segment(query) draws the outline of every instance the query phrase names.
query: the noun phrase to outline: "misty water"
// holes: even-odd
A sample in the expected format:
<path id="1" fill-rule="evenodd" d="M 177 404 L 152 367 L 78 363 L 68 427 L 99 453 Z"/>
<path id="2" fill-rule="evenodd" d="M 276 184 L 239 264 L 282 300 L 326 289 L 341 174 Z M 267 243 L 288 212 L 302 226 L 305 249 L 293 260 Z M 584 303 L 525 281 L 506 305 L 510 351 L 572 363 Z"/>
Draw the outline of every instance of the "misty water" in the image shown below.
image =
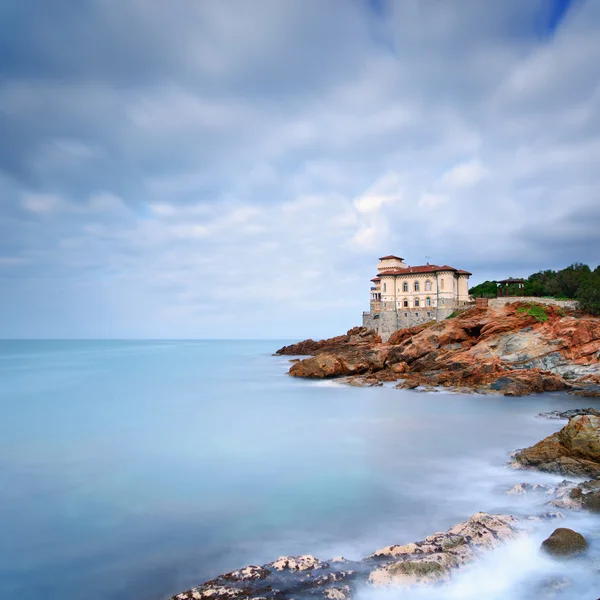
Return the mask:
<path id="1" fill-rule="evenodd" d="M 535 514 L 548 509 L 503 492 L 519 481 L 556 482 L 563 478 L 505 468 L 510 450 L 533 444 L 564 424 L 535 417 L 541 411 L 589 406 L 600 408 L 600 402 L 559 394 L 512 398 L 403 391 L 390 387 L 361 389 L 287 378 L 287 360 L 269 355 L 284 342 L 271 341 L 91 342 L 2 342 L 0 350 L 0 597 L 5 600 L 161 599 L 242 565 L 266 563 L 282 555 L 311 554 L 323 559 L 338 555 L 358 559 L 385 545 L 419 540 L 436 531 L 444 530 L 478 511 Z M 532 533 L 495 551 L 456 576 L 444 589 L 443 598 L 502 600 L 539 598 L 538 583 L 567 574 L 574 584 L 561 596 L 569 600 L 600 597 L 599 556 L 600 517 L 566 512 L 565 521 L 531 523 Z M 539 542 L 557 526 L 571 526 L 586 535 L 593 545 L 587 558 L 560 564 L 539 554 Z M 429 600 L 442 597 L 439 590 L 364 590 L 360 597 L 386 597 Z"/>

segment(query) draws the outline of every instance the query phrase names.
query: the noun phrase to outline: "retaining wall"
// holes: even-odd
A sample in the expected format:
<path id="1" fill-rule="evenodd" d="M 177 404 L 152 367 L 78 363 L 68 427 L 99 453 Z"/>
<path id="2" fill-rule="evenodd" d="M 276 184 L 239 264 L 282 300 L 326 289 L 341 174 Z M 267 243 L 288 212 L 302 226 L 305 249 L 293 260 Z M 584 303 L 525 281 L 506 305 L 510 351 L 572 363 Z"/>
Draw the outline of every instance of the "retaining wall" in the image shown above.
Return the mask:
<path id="1" fill-rule="evenodd" d="M 574 300 L 557 300 L 552 298 L 536 297 L 503 297 L 490 299 L 489 298 L 488 305 L 493 308 L 499 308 L 506 305 L 506 304 L 518 302 L 529 302 L 547 305 L 553 305 L 571 309 L 577 309 L 579 305 L 578 301 Z"/>

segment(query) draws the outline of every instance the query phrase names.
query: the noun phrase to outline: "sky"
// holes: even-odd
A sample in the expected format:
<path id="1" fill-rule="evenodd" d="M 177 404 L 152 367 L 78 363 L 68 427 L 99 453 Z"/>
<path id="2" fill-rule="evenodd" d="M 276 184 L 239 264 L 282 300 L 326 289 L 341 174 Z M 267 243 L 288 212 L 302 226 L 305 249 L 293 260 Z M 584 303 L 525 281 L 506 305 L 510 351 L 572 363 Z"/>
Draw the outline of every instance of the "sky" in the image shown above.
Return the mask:
<path id="1" fill-rule="evenodd" d="M 600 3 L 593 0 L 173 0 L 169 2 L 82 0 L 4 0 L 0 5 L 0 338 L 316 338 L 338 334 L 360 323 L 379 255 L 397 254 L 409 264 L 447 264 L 472 272 L 471 284 L 584 262 L 594 267 L 600 263 Z"/>

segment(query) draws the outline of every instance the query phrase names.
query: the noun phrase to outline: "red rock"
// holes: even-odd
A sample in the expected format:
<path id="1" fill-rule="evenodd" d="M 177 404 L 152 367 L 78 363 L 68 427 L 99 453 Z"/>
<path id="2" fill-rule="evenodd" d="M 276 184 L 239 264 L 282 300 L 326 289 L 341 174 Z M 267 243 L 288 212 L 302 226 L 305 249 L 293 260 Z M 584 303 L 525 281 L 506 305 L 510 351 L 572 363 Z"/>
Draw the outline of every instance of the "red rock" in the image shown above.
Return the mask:
<path id="1" fill-rule="evenodd" d="M 326 350 L 339 348 L 345 346 L 362 346 L 377 343 L 381 343 L 381 339 L 376 332 L 365 327 L 356 327 L 349 330 L 346 334 L 323 340 L 316 341 L 308 339 L 298 343 L 282 347 L 274 353 L 277 355 L 314 355 L 321 351 Z"/>
<path id="2" fill-rule="evenodd" d="M 295 363 L 289 374 L 300 377 L 333 377 L 381 373 L 376 377 L 379 381 L 403 378 L 410 373 L 411 382 L 427 385 L 470 388 L 486 392 L 517 396 L 533 393 L 568 389 L 572 386 L 552 369 L 573 367 L 572 377 L 579 376 L 588 380 L 587 391 L 600 377 L 600 370 L 594 370 L 600 350 L 600 319 L 564 316 L 560 310 L 551 306 L 543 307 L 549 319 L 542 323 L 527 314 L 518 303 L 496 310 L 489 308 L 473 308 L 451 319 L 394 332 L 387 344 L 382 344 L 375 332 L 362 328 L 354 328 L 345 335 L 318 342 L 310 340 L 278 350 L 280 354 L 310 353 L 316 357 Z"/>

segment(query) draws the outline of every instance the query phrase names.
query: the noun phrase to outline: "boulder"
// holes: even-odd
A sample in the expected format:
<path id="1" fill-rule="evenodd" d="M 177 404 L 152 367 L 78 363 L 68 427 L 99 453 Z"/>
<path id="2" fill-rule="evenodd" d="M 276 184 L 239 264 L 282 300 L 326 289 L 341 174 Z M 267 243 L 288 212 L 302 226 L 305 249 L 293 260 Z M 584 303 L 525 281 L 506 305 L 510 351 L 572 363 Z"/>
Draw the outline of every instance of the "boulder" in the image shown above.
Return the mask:
<path id="1" fill-rule="evenodd" d="M 600 463 L 600 417 L 592 415 L 579 415 L 570 419 L 568 424 L 559 433 L 560 443 L 571 451 L 571 456 Z"/>
<path id="2" fill-rule="evenodd" d="M 587 541 L 581 534 L 571 529 L 565 528 L 558 528 L 545 540 L 541 543 L 541 549 L 546 553 L 555 557 L 571 557 L 576 556 L 586 551 L 588 547 Z"/>
<path id="3" fill-rule="evenodd" d="M 578 415 L 570 419 L 569 423 L 558 432 L 549 436 L 531 447 L 520 451 L 514 456 L 513 465 L 519 468 L 535 468 L 541 471 L 559 473 L 580 477 L 595 477 L 600 475 L 600 417 L 592 415 Z"/>
<path id="4" fill-rule="evenodd" d="M 376 346 L 360 350 L 352 346 L 319 352 L 316 356 L 302 360 L 293 364 L 289 371 L 289 375 L 296 377 L 311 378 L 327 378 L 375 373 L 383 370 L 388 348 L 382 345 Z"/>

